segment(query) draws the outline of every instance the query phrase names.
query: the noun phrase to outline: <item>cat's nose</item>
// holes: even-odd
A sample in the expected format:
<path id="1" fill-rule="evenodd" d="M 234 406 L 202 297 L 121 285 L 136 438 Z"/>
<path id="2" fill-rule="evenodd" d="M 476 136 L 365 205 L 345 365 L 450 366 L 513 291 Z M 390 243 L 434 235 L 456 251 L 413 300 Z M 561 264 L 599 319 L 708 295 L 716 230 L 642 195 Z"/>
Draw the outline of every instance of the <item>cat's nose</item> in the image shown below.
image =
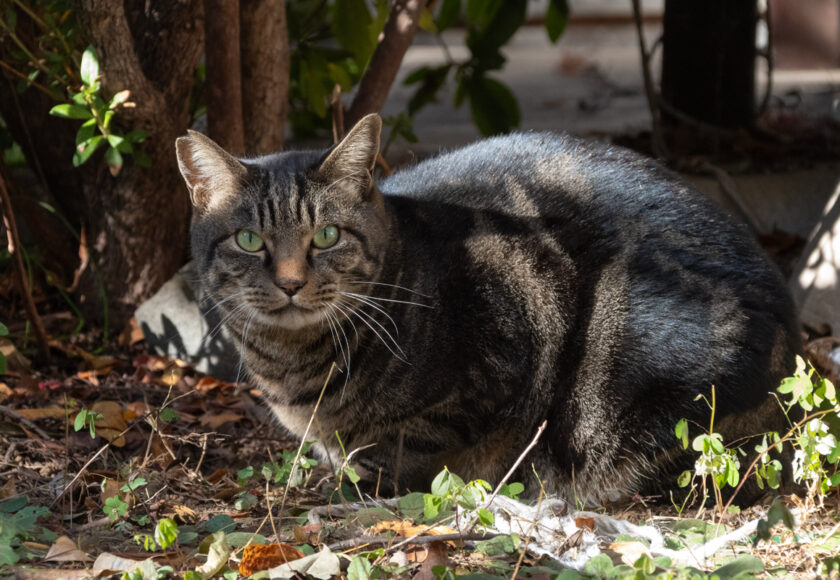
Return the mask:
<path id="1" fill-rule="evenodd" d="M 298 280 L 282 279 L 280 280 L 276 280 L 275 283 L 287 296 L 291 297 L 295 295 L 299 290 L 305 286 L 306 282 L 305 280 Z"/>

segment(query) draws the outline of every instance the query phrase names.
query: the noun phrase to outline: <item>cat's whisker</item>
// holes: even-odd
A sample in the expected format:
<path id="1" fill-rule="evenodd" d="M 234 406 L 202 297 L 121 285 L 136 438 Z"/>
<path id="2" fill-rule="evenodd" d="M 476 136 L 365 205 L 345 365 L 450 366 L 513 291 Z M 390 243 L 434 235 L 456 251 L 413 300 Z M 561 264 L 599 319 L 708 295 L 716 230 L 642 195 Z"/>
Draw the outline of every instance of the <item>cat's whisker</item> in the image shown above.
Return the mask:
<path id="1" fill-rule="evenodd" d="M 380 312 L 389 319 L 394 328 L 396 336 L 399 336 L 399 331 L 398 327 L 396 323 L 390 315 L 383 309 L 371 301 L 366 298 L 363 298 L 358 295 L 349 295 L 343 292 L 339 293 L 352 299 L 359 301 L 371 307 Z"/>
<path id="2" fill-rule="evenodd" d="M 245 347 L 250 326 L 254 318 L 258 312 L 255 308 L 245 323 L 243 334 L 238 367 L 237 372 L 236 379 L 236 383 L 240 383 L 240 378 L 242 375 L 244 357 Z"/>
<path id="3" fill-rule="evenodd" d="M 219 322 L 206 336 L 207 339 L 212 341 L 215 337 L 230 320 L 237 314 L 247 309 L 249 305 L 245 301 L 235 307 L 225 316 Z"/>
<path id="4" fill-rule="evenodd" d="M 234 299 L 240 297 L 248 292 L 250 290 L 243 290 L 233 294 L 223 299 L 218 302 L 208 310 L 202 313 L 203 316 L 207 316 L 217 309 L 222 305 L 229 301 Z M 205 298 L 209 299 L 209 296 L 205 297 Z"/>
<path id="5" fill-rule="evenodd" d="M 340 320 L 330 304 L 326 305 L 333 312 L 333 316 L 344 339 L 344 343 L 346 347 L 346 354 L 344 355 L 345 361 L 345 379 L 340 398 L 340 402 L 343 402 L 344 393 L 345 393 L 350 374 L 350 357 L 351 359 L 349 342 Z M 344 347 L 342 347 L 342 352 L 344 353 Z"/>
<path id="6" fill-rule="evenodd" d="M 348 309 L 352 311 L 352 309 L 349 304 L 345 303 L 340 299 L 331 305 L 338 309 L 338 311 L 342 313 L 345 318 L 351 325 L 353 329 L 355 336 L 356 347 L 358 347 L 359 341 L 359 336 L 357 328 L 355 324 L 345 311 L 341 306 L 342 305 L 346 306 Z"/>
<path id="7" fill-rule="evenodd" d="M 346 336 L 343 344 L 340 333 L 344 334 L 340 321 L 334 312 L 330 312 L 329 318 L 332 322 L 332 325 L 335 330 L 335 343 L 337 344 L 340 355 L 344 362 L 344 371 L 349 377 L 349 352 L 345 351 Z M 349 351 L 349 343 L 346 349 Z"/>
<path id="8" fill-rule="evenodd" d="M 430 296 L 409 288 L 402 286 L 391 284 L 379 282 L 366 281 L 360 280 L 350 280 L 345 283 L 354 284 L 366 284 L 379 286 L 390 287 L 406 291 L 417 295 L 426 298 L 431 298 Z"/>
<path id="9" fill-rule="evenodd" d="M 406 364 L 410 364 L 406 358 L 406 355 L 402 349 L 392 336 L 382 324 L 370 315 L 359 309 L 350 311 L 354 315 L 370 328 L 388 350 L 397 358 Z M 388 343 L 376 329 L 368 323 L 364 317 L 366 317 L 380 328 L 388 337 L 399 352 L 400 354 L 394 351 Z"/>
<path id="10" fill-rule="evenodd" d="M 385 298 L 368 295 L 363 295 L 355 293 L 347 292 L 341 292 L 341 294 L 350 297 L 362 297 L 377 301 L 391 302 L 395 303 L 399 303 L 409 305 L 413 305 L 431 309 L 434 308 L 433 306 L 416 302 Z"/>
<path id="11" fill-rule="evenodd" d="M 333 343 L 335 356 L 338 358 L 338 349 L 336 339 L 336 334 L 334 329 L 333 322 L 328 311 L 322 310 L 321 312 L 324 316 L 326 320 L 330 330 L 331 338 Z"/>

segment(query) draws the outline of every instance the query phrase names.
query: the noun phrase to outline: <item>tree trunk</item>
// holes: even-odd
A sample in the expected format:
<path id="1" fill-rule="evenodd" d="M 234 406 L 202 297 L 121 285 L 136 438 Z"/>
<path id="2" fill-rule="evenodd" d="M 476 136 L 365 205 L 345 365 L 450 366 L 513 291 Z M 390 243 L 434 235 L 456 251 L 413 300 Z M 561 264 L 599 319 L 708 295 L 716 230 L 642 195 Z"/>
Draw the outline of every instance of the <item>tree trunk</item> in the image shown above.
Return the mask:
<path id="1" fill-rule="evenodd" d="M 665 0 L 662 75 L 663 120 L 675 122 L 674 116 L 668 114 L 668 106 L 699 121 L 719 126 L 732 128 L 752 126 L 755 113 L 755 77 L 757 6 L 756 0 Z"/>
<path id="2" fill-rule="evenodd" d="M 285 128 L 288 112 L 290 58 L 285 4 L 284 0 L 240 0 L 242 88 L 242 98 L 245 150 L 248 154 L 261 155 L 282 150 L 284 144 Z"/>
<path id="3" fill-rule="evenodd" d="M 426 4 L 425 0 L 393 0 L 391 11 L 380 41 L 375 49 L 365 73 L 361 80 L 355 97 L 345 119 L 345 126 L 348 130 L 366 114 L 379 112 L 384 104 L 391 86 L 396 76 L 406 51 L 412 43 L 419 23 L 419 19 Z"/>
<path id="4" fill-rule="evenodd" d="M 242 84 L 240 50 L 239 0 L 205 0 L 205 44 L 208 135 L 226 150 L 236 155 L 242 155 L 245 151 L 242 99 Z"/>
<path id="5" fill-rule="evenodd" d="M 134 108 L 121 109 L 114 121 L 127 130 L 144 129 L 150 133 L 142 147 L 153 162 L 150 170 L 136 166 L 128 156 L 120 174 L 114 178 L 107 169 L 101 151 L 72 174 L 66 167 L 73 154 L 72 140 L 79 123 L 48 117 L 47 112 L 54 103 L 46 99 L 30 99 L 27 92 L 20 96 L 24 123 L 28 124 L 33 147 L 27 149 L 30 161 L 39 160 L 54 195 L 68 208 L 78 207 L 78 218 L 86 231 L 91 259 L 79 285 L 77 298 L 84 312 L 92 319 L 101 320 L 107 315 L 113 328 L 120 328 L 133 313 L 135 307 L 159 288 L 183 264 L 187 254 L 187 233 L 190 211 L 188 196 L 182 184 L 175 157 L 175 138 L 184 133 L 189 121 L 189 97 L 202 47 L 201 0 L 174 2 L 147 0 L 76 0 L 75 9 L 83 42 L 93 44 L 99 54 L 103 96 L 107 99 L 120 90 L 129 89 Z M 61 148 L 40 145 L 51 139 L 62 144 Z M 27 136 L 15 132 L 17 141 L 26 144 Z M 54 133 L 41 133 L 41 127 L 56 128 Z M 50 176 L 53 166 L 62 169 L 56 176 Z M 9 114 L 3 104 L 4 118 Z M 63 183 L 61 176 L 70 176 Z"/>

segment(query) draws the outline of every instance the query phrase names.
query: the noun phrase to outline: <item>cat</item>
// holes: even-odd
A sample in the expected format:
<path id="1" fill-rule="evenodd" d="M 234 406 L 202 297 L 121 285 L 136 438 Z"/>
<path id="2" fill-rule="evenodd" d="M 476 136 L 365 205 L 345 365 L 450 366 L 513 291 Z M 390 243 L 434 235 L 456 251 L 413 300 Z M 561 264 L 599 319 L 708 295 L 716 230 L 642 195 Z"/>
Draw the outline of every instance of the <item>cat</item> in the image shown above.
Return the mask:
<path id="1" fill-rule="evenodd" d="M 542 131 L 495 137 L 424 161 L 378 181 L 373 178 L 382 127 L 379 116 L 364 117 L 339 144 L 325 151 L 291 151 L 250 159 L 237 159 L 195 131 L 177 140 L 177 157 L 193 203 L 192 250 L 201 283 L 241 345 L 241 356 L 251 380 L 261 388 L 278 419 L 294 436 L 303 436 L 316 404 L 320 406 L 311 432 L 319 454 L 337 466 L 345 459 L 336 432 L 364 482 L 384 495 L 408 489 L 423 491 L 444 466 L 463 477 L 498 482 L 547 419 L 547 427 L 514 477 L 535 489 L 532 467 L 549 493 L 591 503 L 665 492 L 692 461 L 673 433 L 679 419 L 708 426 L 711 389 L 715 388 L 715 429 L 730 440 L 781 427 L 782 416 L 771 392 L 794 367 L 800 339 L 793 305 L 782 278 L 746 229 L 729 220 L 709 201 L 656 162 L 615 146 Z"/>

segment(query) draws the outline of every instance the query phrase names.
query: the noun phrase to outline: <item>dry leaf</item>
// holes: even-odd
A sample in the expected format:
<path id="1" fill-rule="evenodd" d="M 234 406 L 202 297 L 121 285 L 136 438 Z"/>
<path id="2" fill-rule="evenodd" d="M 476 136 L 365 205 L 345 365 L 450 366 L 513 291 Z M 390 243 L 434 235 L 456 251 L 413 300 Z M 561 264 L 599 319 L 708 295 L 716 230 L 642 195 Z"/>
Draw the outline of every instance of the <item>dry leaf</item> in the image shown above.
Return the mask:
<path id="1" fill-rule="evenodd" d="M 7 363 L 7 367 L 9 370 L 20 371 L 28 370 L 31 366 L 31 362 L 19 352 L 11 340 L 5 337 L 0 337 L 0 352 L 6 359 Z"/>
<path id="2" fill-rule="evenodd" d="M 589 517 L 579 516 L 575 518 L 575 526 L 579 529 L 584 529 L 594 531 L 595 523 L 594 517 Z"/>
<path id="3" fill-rule="evenodd" d="M 436 577 L 432 569 L 437 566 L 447 566 L 447 545 L 443 542 L 433 542 L 427 547 L 426 556 L 416 574 L 414 575 L 412 580 L 435 580 Z"/>
<path id="4" fill-rule="evenodd" d="M 134 316 L 128 322 L 118 338 L 118 344 L 123 347 L 131 346 L 145 339 L 143 332 Z"/>
<path id="5" fill-rule="evenodd" d="M 617 542 L 610 545 L 609 549 L 619 555 L 621 562 L 629 566 L 633 566 L 643 554 L 650 556 L 649 548 L 644 543 L 637 541 L 633 541 L 631 542 Z"/>
<path id="6" fill-rule="evenodd" d="M 94 424 L 97 436 L 101 436 L 112 443 L 115 447 L 121 447 L 125 446 L 125 439 L 122 433 L 127 427 L 123 414 L 122 406 L 118 403 L 113 401 L 99 401 L 90 406 L 90 411 L 101 414 L 102 418 L 96 420 Z"/>
<path id="7" fill-rule="evenodd" d="M 49 549 L 43 561 L 79 562 L 88 562 L 93 560 L 79 549 L 75 542 L 66 536 L 60 536 Z"/>
<path id="8" fill-rule="evenodd" d="M 23 409 L 17 409 L 16 412 L 23 417 L 30 420 L 36 420 L 46 418 L 65 418 L 68 412 L 63 408 L 55 405 L 43 408 Z"/>
<path id="9" fill-rule="evenodd" d="M 416 525 L 410 520 L 387 520 L 378 522 L 370 528 L 370 535 L 378 535 L 387 531 L 392 531 L 398 535 L 406 537 L 421 534 L 430 535 L 458 534 L 457 530 L 447 526 L 436 526 L 426 530 L 430 526 L 422 525 Z"/>
<path id="10" fill-rule="evenodd" d="M 210 376 L 203 376 L 197 383 L 194 388 L 204 394 L 217 387 L 223 384 L 222 382 Z"/>
<path id="11" fill-rule="evenodd" d="M 289 544 L 256 545 L 252 544 L 245 547 L 239 567 L 239 574 L 245 576 L 249 576 L 258 571 L 266 570 L 294 560 L 302 558 L 304 554 Z"/>
<path id="12" fill-rule="evenodd" d="M 7 399 L 11 397 L 14 393 L 12 389 L 5 383 L 0 382 L 0 403 L 4 402 Z"/>
<path id="13" fill-rule="evenodd" d="M 212 429 L 216 429 L 222 425 L 229 422 L 235 422 L 243 419 L 243 415 L 232 413 L 222 413 L 218 414 L 206 414 L 199 419 L 199 422 L 203 425 L 211 428 Z"/>
<path id="14" fill-rule="evenodd" d="M 106 500 L 112 497 L 123 497 L 123 493 L 120 488 L 124 485 L 124 482 L 114 479 L 105 479 L 100 496 L 100 500 L 103 505 L 105 504 Z"/>
<path id="15" fill-rule="evenodd" d="M 9 478 L 0 488 L 0 499 L 11 497 L 17 495 L 17 491 L 13 478 Z"/>

